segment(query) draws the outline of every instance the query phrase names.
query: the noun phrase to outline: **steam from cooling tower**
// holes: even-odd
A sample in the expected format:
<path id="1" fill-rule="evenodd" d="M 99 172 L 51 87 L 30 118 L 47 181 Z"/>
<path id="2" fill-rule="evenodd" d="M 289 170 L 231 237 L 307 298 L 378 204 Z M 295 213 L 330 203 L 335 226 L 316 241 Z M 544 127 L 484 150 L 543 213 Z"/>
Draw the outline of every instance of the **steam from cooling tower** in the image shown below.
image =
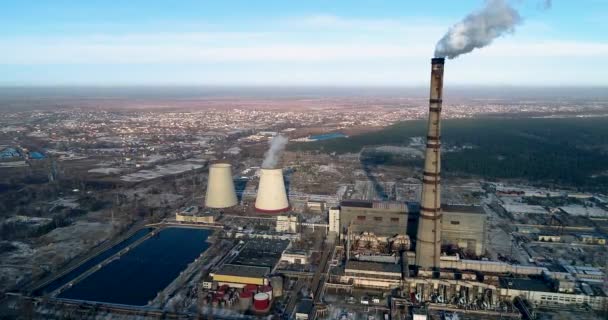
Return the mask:
<path id="1" fill-rule="evenodd" d="M 269 142 L 270 148 L 265 154 L 265 158 L 262 164 L 262 168 L 274 168 L 277 166 L 283 152 L 288 142 L 287 138 L 281 135 L 274 136 Z"/>
<path id="2" fill-rule="evenodd" d="M 514 31 L 516 25 L 522 21 L 521 17 L 517 11 L 504 0 L 487 0 L 485 7 L 478 11 L 472 13 L 467 16 L 461 21 L 450 28 L 448 32 L 440 39 L 436 46 L 434 56 L 440 58 L 446 57 L 452 59 L 462 54 L 468 53 L 477 48 L 481 48 L 487 46 L 495 39 L 507 33 Z M 550 1 L 544 1 L 546 9 L 552 5 Z"/>

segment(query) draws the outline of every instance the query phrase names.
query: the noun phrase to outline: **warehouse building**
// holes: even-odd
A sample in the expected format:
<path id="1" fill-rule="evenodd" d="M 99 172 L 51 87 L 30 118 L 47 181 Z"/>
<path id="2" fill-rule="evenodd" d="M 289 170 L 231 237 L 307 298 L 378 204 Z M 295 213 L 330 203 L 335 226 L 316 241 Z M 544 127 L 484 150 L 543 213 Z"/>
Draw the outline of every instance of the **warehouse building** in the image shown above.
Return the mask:
<path id="1" fill-rule="evenodd" d="M 266 267 L 250 266 L 245 265 L 225 264 L 217 271 L 211 274 L 213 281 L 217 282 L 219 286 L 226 284 L 232 287 L 236 287 L 241 288 L 248 284 L 255 285 L 268 285 L 267 275 L 270 273 L 270 268 Z"/>

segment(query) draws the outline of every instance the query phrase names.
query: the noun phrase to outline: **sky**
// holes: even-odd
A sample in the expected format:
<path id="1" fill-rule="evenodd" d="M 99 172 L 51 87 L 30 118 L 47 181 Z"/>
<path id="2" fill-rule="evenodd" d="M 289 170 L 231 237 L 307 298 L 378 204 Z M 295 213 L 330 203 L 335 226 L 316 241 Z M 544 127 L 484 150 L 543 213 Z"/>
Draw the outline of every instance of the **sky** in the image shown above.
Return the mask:
<path id="1" fill-rule="evenodd" d="M 0 86 L 100 85 L 105 86 L 157 85 L 354 86 L 427 86 L 430 70 L 430 60 L 437 42 L 446 31 L 470 12 L 485 5 L 483 0 L 438 0 L 434 1 L 404 0 L 311 0 L 301 1 L 201 0 L 161 1 L 149 0 L 105 1 L 39 0 L 35 1 L 3 0 L 0 12 Z M 608 86 L 608 36 L 608 0 L 554 0 L 547 10 L 543 0 L 512 0 L 524 19 L 516 31 L 496 40 L 490 46 L 446 62 L 445 81 L 455 85 L 566 86 Z"/>

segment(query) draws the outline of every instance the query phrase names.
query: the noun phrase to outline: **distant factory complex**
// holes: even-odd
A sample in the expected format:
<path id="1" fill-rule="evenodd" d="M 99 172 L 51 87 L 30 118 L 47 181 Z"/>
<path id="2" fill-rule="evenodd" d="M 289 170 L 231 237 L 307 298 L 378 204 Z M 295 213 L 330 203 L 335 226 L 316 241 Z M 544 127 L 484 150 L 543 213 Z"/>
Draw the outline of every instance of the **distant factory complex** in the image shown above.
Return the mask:
<path id="1" fill-rule="evenodd" d="M 101 162 L 80 158 L 96 168 L 77 171 L 95 176 L 89 180 L 65 181 L 64 154 L 31 152 L 26 148 L 5 148 L 0 155 L 7 167 L 39 166 L 55 189 L 44 191 L 55 198 L 49 205 L 48 212 L 62 212 L 46 218 L 38 207 L 31 216 L 20 214 L 4 221 L 2 227 L 18 236 L 32 230 L 45 237 L 63 239 L 58 230 L 86 213 L 78 207 L 83 203 L 90 208 L 92 220 L 78 225 L 77 244 L 89 251 L 79 255 L 65 244 L 66 259 L 47 264 L 53 244 L 33 248 L 17 242 L 2 242 L 14 258 L 0 268 L 19 270 L 1 277 L 3 281 L 14 278 L 20 289 L 1 295 L 16 316 L 30 309 L 45 318 L 87 318 L 91 314 L 110 317 L 120 316 L 147 319 L 168 318 L 260 319 L 420 320 L 433 319 L 534 319 L 539 313 L 564 312 L 608 315 L 608 284 L 606 273 L 608 230 L 608 199 L 605 195 L 553 189 L 459 177 L 442 172 L 442 154 L 477 148 L 470 144 L 442 146 L 442 130 L 444 57 L 432 58 L 426 132 L 408 139 L 408 146 L 369 146 L 355 152 L 284 151 L 290 138 L 305 135 L 300 141 L 342 139 L 348 135 L 318 130 L 315 118 L 304 128 L 295 128 L 292 113 L 274 116 L 256 110 L 249 113 L 264 120 L 264 127 L 249 123 L 245 130 L 220 131 L 230 127 L 229 118 L 216 117 L 205 136 L 193 136 L 186 130 L 179 132 L 188 142 L 176 142 L 152 157 L 147 152 L 158 152 L 158 145 L 142 147 L 146 154 L 137 160 L 115 147 L 119 161 L 111 163 L 104 148 L 94 149 Z M 366 157 L 368 152 L 398 152 L 406 161 L 420 161 L 421 166 L 378 165 Z M 332 121 L 337 128 L 349 128 L 356 120 L 349 117 Z M 38 250 L 42 258 L 25 267 L 18 264 Z M 164 133 L 151 126 L 141 126 L 161 142 Z M 169 113 L 168 128 L 180 122 L 180 117 Z M 236 108 L 240 121 L 249 122 L 248 113 Z M 23 205 L 38 195 L 11 199 Z M 61 183 L 78 187 L 59 192 Z M 136 150 L 136 142 L 126 141 L 125 148 Z M 24 269 L 31 270 L 28 281 L 21 278 Z M 192 128 L 206 121 L 190 120 Z M 100 234 L 91 236 L 109 220 Z M 109 143 L 119 139 L 101 136 Z M 132 129 L 125 125 L 124 132 L 131 135 Z M 130 122 L 130 118 L 108 122 Z"/>
<path id="2" fill-rule="evenodd" d="M 353 298 L 356 291 L 379 290 L 379 297 L 389 295 L 386 315 L 398 318 L 416 315 L 415 319 L 431 317 L 434 312 L 460 310 L 472 317 L 530 318 L 535 306 L 586 306 L 597 311 L 605 308 L 608 301 L 603 287 L 604 273 L 595 268 L 576 268 L 565 263 L 548 265 L 523 265 L 506 261 L 493 261 L 487 258 L 488 244 L 487 206 L 481 205 L 443 203 L 441 196 L 440 146 L 443 72 L 444 59 L 434 57 L 432 64 L 429 116 L 425 158 L 420 201 L 391 201 L 344 199 L 332 205 L 322 200 L 307 200 L 307 210 L 326 216 L 321 222 L 305 222 L 289 202 L 283 171 L 280 167 L 260 169 L 254 207 L 246 207 L 243 198 L 238 205 L 229 164 L 219 163 L 210 166 L 206 202 L 207 212 L 222 212 L 239 221 L 248 221 L 239 211 L 240 206 L 254 218 L 276 224 L 274 230 L 264 231 L 247 228 L 246 223 L 233 234 L 243 239 L 209 274 L 204 283 L 203 298 L 205 305 L 222 306 L 237 303 L 241 311 L 249 310 L 257 314 L 267 313 L 273 300 L 284 296 L 283 287 L 294 288 L 286 279 L 299 279 L 295 285 L 296 297 L 288 298 L 287 303 L 293 305 L 305 278 L 311 280 L 304 306 L 289 308 L 291 318 L 323 318 L 330 313 L 329 301 L 338 297 L 353 299 L 362 304 L 381 304 L 381 299 L 368 296 Z M 324 243 L 313 258 L 310 248 L 302 247 L 305 230 L 316 228 L 323 230 Z M 504 205 L 502 209 L 508 211 L 539 213 L 543 207 Z M 546 236 L 539 241 L 560 241 L 555 237 Z"/>

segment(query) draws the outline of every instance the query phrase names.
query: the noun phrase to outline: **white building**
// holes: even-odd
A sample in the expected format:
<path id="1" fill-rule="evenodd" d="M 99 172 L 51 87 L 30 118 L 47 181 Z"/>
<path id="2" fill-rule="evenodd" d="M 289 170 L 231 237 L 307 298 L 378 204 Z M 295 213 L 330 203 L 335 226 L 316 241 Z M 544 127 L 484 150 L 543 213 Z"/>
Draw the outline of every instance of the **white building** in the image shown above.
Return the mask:
<path id="1" fill-rule="evenodd" d="M 302 250 L 295 250 L 287 249 L 282 253 L 281 257 L 281 261 L 284 261 L 290 264 L 308 264 L 309 262 L 309 256 L 307 252 Z"/>
<path id="2" fill-rule="evenodd" d="M 329 209 L 329 232 L 334 232 L 338 234 L 340 233 L 340 211 L 339 207 L 333 207 Z"/>
<path id="3" fill-rule="evenodd" d="M 294 215 L 281 215 L 276 217 L 276 232 L 287 233 L 297 233 L 297 231 L 298 217 Z"/>

